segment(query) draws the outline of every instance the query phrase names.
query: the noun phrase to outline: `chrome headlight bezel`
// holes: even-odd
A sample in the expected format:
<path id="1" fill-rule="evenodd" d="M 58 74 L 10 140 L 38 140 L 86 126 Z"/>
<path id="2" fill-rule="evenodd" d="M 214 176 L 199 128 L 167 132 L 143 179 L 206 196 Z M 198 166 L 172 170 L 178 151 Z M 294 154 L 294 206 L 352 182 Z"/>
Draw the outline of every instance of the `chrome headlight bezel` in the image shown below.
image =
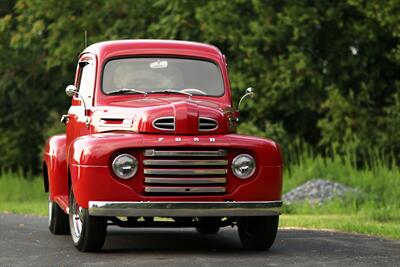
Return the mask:
<path id="1" fill-rule="evenodd" d="M 231 167 L 232 172 L 234 175 L 236 177 L 240 179 L 247 179 L 253 176 L 257 168 L 256 163 L 254 159 L 251 155 L 247 154 L 239 154 L 232 160 Z M 241 160 L 244 159 L 248 162 L 248 165 L 250 165 L 251 170 L 245 174 L 244 175 L 236 168 L 243 167 L 244 163 L 243 162 L 241 163 L 237 161 Z M 241 166 L 238 165 L 240 164 Z"/>
<path id="2" fill-rule="evenodd" d="M 138 170 L 138 160 L 133 156 L 130 154 L 124 153 L 115 157 L 112 163 L 112 168 L 113 172 L 118 178 L 126 180 L 131 178 L 135 176 Z M 124 167 L 131 167 L 131 168 L 130 172 L 125 174 L 120 170 L 121 166 L 121 164 L 125 164 L 126 166 Z M 121 162 L 124 158 L 126 162 Z"/>

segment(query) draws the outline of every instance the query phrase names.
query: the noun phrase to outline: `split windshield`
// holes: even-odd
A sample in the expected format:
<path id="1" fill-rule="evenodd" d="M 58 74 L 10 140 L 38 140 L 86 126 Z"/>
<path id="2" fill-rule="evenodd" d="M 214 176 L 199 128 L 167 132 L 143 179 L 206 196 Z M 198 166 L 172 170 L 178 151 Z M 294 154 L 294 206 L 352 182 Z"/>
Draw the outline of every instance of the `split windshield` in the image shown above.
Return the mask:
<path id="1" fill-rule="evenodd" d="M 102 83 L 102 89 L 105 94 L 115 94 L 138 93 L 142 92 L 149 93 L 185 93 L 193 95 L 222 96 L 224 93 L 224 87 L 221 72 L 217 65 L 209 61 L 179 58 L 143 57 L 139 58 L 128 58 L 116 59 L 108 61 L 104 67 Z"/>

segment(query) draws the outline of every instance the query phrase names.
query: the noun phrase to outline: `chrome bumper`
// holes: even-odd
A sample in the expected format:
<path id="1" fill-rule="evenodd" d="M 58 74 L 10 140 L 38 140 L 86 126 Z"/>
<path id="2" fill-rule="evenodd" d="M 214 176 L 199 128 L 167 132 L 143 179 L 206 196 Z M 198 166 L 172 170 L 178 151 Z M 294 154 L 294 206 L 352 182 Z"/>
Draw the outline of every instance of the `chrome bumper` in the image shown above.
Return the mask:
<path id="1" fill-rule="evenodd" d="M 144 216 L 153 217 L 157 216 L 162 217 L 197 217 L 208 216 L 212 217 L 243 216 L 272 216 L 281 214 L 280 209 L 282 205 L 282 201 L 272 201 L 260 202 L 256 201 L 252 202 L 118 202 L 96 201 L 89 201 L 89 215 L 94 216 L 128 216 L 139 217 Z"/>

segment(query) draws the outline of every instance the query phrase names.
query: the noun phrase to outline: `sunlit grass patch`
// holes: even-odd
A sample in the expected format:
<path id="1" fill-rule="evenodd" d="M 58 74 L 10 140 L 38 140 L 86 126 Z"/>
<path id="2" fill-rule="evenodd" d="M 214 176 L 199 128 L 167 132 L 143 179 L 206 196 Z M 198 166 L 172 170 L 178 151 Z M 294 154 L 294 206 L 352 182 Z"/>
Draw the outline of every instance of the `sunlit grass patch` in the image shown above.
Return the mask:
<path id="1" fill-rule="evenodd" d="M 17 174 L 5 173 L 0 176 L 0 211 L 7 212 L 28 214 L 43 215 L 47 215 L 47 203 L 48 195 L 44 192 L 43 181 L 40 177 L 35 177 L 23 178 L 23 174 Z"/>
<path id="2" fill-rule="evenodd" d="M 282 215 L 280 221 L 280 228 L 290 227 L 315 229 L 332 230 L 337 230 L 352 233 L 358 233 L 386 237 L 394 239 L 400 239 L 400 223 L 395 221 L 389 222 L 380 222 L 361 215 L 346 215 L 342 214 L 338 215 L 334 214 L 330 215 Z"/>

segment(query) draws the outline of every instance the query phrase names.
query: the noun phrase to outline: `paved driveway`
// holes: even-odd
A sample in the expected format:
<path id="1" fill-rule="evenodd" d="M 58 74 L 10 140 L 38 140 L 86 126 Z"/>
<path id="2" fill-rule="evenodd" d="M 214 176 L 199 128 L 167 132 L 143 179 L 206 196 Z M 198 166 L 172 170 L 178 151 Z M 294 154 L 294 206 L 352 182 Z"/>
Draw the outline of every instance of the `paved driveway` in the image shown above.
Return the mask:
<path id="1" fill-rule="evenodd" d="M 365 236 L 332 232 L 293 230 L 280 230 L 275 243 L 269 252 L 245 251 L 241 248 L 236 229 L 225 228 L 215 235 L 200 235 L 193 229 L 122 229 L 114 227 L 109 227 L 103 253 L 80 253 L 73 246 L 69 236 L 57 236 L 51 235 L 47 228 L 47 218 L 7 214 L 0 214 L 0 266 L 155 266 L 159 267 L 174 266 L 219 266 L 223 267 L 274 266 L 400 266 L 400 242 Z"/>

